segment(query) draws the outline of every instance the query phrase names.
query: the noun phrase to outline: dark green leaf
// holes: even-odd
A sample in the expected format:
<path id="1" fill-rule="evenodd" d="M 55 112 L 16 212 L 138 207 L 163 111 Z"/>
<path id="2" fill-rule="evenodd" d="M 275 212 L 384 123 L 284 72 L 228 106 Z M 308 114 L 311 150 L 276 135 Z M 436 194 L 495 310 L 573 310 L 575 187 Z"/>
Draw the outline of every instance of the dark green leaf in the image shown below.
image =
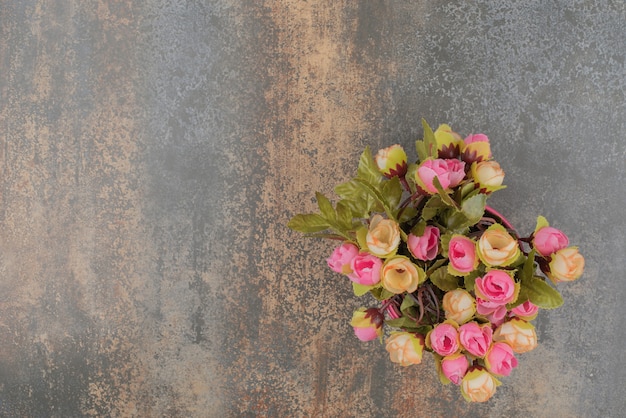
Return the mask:
<path id="1" fill-rule="evenodd" d="M 354 180 L 337 185 L 335 188 L 335 193 L 342 198 L 345 203 L 351 210 L 354 217 L 361 218 L 365 218 L 369 217 L 370 212 L 375 203 L 375 199 L 365 193 L 364 194 L 361 185 Z"/>
<path id="2" fill-rule="evenodd" d="M 427 221 L 437 216 L 441 209 L 447 207 L 443 203 L 439 195 L 432 195 L 426 203 L 422 211 L 422 218 Z"/>
<path id="3" fill-rule="evenodd" d="M 370 291 L 373 296 L 378 300 L 382 301 L 390 298 L 394 296 L 395 294 L 385 289 L 381 286 L 377 287 L 375 287 Z"/>
<path id="4" fill-rule="evenodd" d="M 447 269 L 447 265 L 439 268 L 430 275 L 430 279 L 432 283 L 440 289 L 444 291 L 450 291 L 459 288 L 459 279 L 455 276 L 448 274 Z"/>
<path id="5" fill-rule="evenodd" d="M 402 186 L 398 177 L 394 177 L 388 181 L 384 182 L 382 190 L 382 194 L 386 197 L 390 209 L 395 210 L 399 205 L 402 198 L 403 190 Z"/>
<path id="6" fill-rule="evenodd" d="M 406 328 L 410 329 L 414 329 L 418 327 L 416 322 L 410 318 L 403 316 L 403 317 L 395 319 L 387 320 L 384 322 L 391 327 L 407 329 Z"/>

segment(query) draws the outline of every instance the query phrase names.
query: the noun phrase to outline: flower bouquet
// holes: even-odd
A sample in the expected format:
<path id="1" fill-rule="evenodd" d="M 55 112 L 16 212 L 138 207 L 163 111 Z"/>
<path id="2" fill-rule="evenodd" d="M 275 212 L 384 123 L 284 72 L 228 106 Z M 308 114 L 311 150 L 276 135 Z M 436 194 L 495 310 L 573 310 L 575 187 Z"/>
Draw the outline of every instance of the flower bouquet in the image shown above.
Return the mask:
<path id="1" fill-rule="evenodd" d="M 579 278 L 584 269 L 584 259 L 563 232 L 550 226 L 544 217 L 539 216 L 534 231 L 528 236 L 523 236 L 500 214 L 485 203 L 490 194 L 503 188 L 504 171 L 492 157 L 488 137 L 482 134 L 470 135 L 464 139 L 444 124 L 434 131 L 423 121 L 424 139 L 416 141 L 417 162 L 410 165 L 403 147 L 396 145 L 380 150 L 374 157 L 367 147 L 360 158 L 356 177 L 334 188 L 340 199 L 335 206 L 319 192 L 316 196 L 320 213 L 298 214 L 291 219 L 288 226 L 309 236 L 343 241 L 327 260 L 329 267 L 350 279 L 355 296 L 371 295 L 378 303 L 378 307 L 360 308 L 354 312 L 350 323 L 356 336 L 363 342 L 383 338 L 383 325 L 389 326 L 385 345 L 392 361 L 404 366 L 419 364 L 425 350 L 433 353 L 441 383 L 458 385 L 466 401 L 483 402 L 493 397 L 501 377 L 508 376 L 518 364 L 517 355 L 537 347 L 537 335 L 532 323 L 539 309 L 553 309 L 564 303 L 554 284 Z"/>

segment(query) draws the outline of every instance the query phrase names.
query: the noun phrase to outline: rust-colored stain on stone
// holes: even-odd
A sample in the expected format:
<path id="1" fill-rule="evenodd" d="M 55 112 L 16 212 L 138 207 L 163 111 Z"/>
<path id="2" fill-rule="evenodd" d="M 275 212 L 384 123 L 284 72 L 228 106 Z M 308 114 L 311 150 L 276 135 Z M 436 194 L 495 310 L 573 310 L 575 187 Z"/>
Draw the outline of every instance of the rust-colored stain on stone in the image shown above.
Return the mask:
<path id="1" fill-rule="evenodd" d="M 590 172 L 553 179 L 559 205 L 569 208 L 580 179 L 624 166 L 614 155 L 624 155 L 622 143 L 593 146 L 612 150 L 603 161 L 571 132 L 624 131 L 595 113 L 596 127 L 568 126 L 597 109 L 622 106 L 619 57 L 626 52 L 615 27 L 626 10 L 598 0 L 560 12 L 547 6 L 435 2 L 270 0 L 265 2 L 221 0 L 215 2 L 102 0 L 90 2 L 3 1 L 0 17 L 0 416 L 15 417 L 255 417 L 536 417 L 615 416 L 623 410 L 623 390 L 612 384 L 626 376 L 601 362 L 624 333 L 610 333 L 608 345 L 591 345 L 603 328 L 619 325 L 608 319 L 599 325 L 596 318 L 623 317 L 622 289 L 612 289 L 603 306 L 590 305 L 587 286 L 572 287 L 562 313 L 540 319 L 540 349 L 525 355 L 489 405 L 467 405 L 456 387 L 441 386 L 429 355 L 419 367 L 402 368 L 389 362 L 383 345 L 359 343 L 348 324 L 352 311 L 368 301 L 355 298 L 348 283 L 324 266 L 333 243 L 303 239 L 285 227 L 292 214 L 315 210 L 314 191 L 332 196 L 333 186 L 352 177 L 362 148 L 401 143 L 410 151 L 422 116 L 482 129 L 489 123 L 508 130 L 498 146 L 512 167 L 511 181 L 523 187 L 519 174 L 542 176 L 550 161 L 528 159 L 526 144 L 552 128 L 550 139 L 578 141 L 568 157 L 572 167 Z M 599 253 L 602 225 L 586 225 L 573 212 L 553 213 L 556 223 L 572 222 L 587 234 L 589 260 L 619 260 L 624 254 Z M 584 202 L 606 202 L 602 218 L 619 227 L 614 214 L 620 212 L 595 184 Z M 509 194 L 514 208 L 537 206 L 538 202 Z M 599 289 L 599 268 L 590 263 L 587 281 Z M 593 75 L 591 84 L 570 85 L 576 72 Z M 582 98 L 589 90 L 604 103 L 591 109 Z M 619 85 L 601 95 L 606 79 Z M 608 266 L 613 277 L 626 266 Z M 567 330 L 574 321 L 583 323 L 574 333 Z M 594 52 L 584 48 L 594 36 Z M 545 20 L 556 13 L 557 26 Z M 611 50 L 612 58 L 593 56 Z"/>

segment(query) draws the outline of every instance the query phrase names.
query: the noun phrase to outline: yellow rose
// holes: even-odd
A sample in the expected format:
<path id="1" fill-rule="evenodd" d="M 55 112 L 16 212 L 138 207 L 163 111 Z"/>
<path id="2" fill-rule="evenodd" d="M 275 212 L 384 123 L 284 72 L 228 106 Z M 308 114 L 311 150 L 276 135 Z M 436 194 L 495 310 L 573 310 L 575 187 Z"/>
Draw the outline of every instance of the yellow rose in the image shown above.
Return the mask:
<path id="1" fill-rule="evenodd" d="M 577 247 L 568 247 L 562 249 L 551 255 L 551 260 L 549 264 L 550 272 L 546 275 L 555 283 L 565 281 L 572 281 L 578 279 L 583 273 L 585 261 L 583 256 L 578 251 Z"/>
<path id="2" fill-rule="evenodd" d="M 385 219 L 380 215 L 376 214 L 372 219 L 366 237 L 366 243 L 368 248 L 371 253 L 379 257 L 388 257 L 394 255 L 400 242 L 400 229 L 398 224 L 394 220 Z"/>
<path id="3" fill-rule="evenodd" d="M 471 164 L 471 171 L 474 181 L 481 189 L 485 189 L 489 193 L 504 188 L 502 185 L 505 173 L 497 162 L 492 160 L 493 161 L 483 161 Z"/>
<path id="4" fill-rule="evenodd" d="M 493 340 L 506 342 L 516 353 L 524 353 L 530 351 L 538 345 L 535 327 L 530 323 L 518 318 L 513 318 L 497 328 L 493 335 Z"/>
<path id="5" fill-rule="evenodd" d="M 412 263 L 409 258 L 402 256 L 398 256 L 389 259 L 385 262 L 382 268 L 382 284 L 385 289 L 393 293 L 398 294 L 402 293 L 406 291 L 410 293 L 415 291 L 420 283 L 426 279 L 424 270 Z"/>
<path id="6" fill-rule="evenodd" d="M 496 392 L 496 387 L 501 383 L 490 373 L 481 367 L 477 367 L 465 374 L 461 382 L 461 392 L 464 398 L 469 402 L 485 402 L 491 398 Z"/>
<path id="7" fill-rule="evenodd" d="M 474 316 L 476 309 L 476 303 L 474 298 L 470 294 L 470 293 L 463 289 L 455 289 L 446 293 L 443 298 L 443 306 L 445 313 L 445 317 L 454 321 L 458 324 L 462 324 L 470 320 Z"/>
<path id="8" fill-rule="evenodd" d="M 507 266 L 514 262 L 520 255 L 520 251 L 517 240 L 510 235 L 502 225 L 498 224 L 492 224 L 482 235 L 477 244 L 477 251 L 480 259 L 488 266 Z"/>
<path id="9" fill-rule="evenodd" d="M 405 332 L 392 332 L 386 341 L 386 349 L 390 354 L 390 358 L 392 362 L 397 363 L 403 366 L 408 366 L 412 364 L 421 364 L 424 347 L 424 338 L 422 335 Z"/>

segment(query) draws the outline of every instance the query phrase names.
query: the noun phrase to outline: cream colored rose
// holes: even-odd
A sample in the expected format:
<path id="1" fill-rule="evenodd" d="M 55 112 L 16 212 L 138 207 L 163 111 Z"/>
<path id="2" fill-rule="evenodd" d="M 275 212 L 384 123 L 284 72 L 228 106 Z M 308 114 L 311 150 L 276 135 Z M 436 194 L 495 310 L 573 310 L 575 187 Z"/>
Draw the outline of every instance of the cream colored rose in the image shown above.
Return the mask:
<path id="1" fill-rule="evenodd" d="M 493 224 L 481 236 L 477 244 L 478 255 L 482 262 L 489 266 L 507 266 L 514 262 L 520 255 L 520 251 L 517 240 L 510 235 L 502 225 L 498 224 Z"/>
<path id="2" fill-rule="evenodd" d="M 386 350 L 389 352 L 391 361 L 399 364 L 403 366 L 408 366 L 412 364 L 421 364 L 424 346 L 424 337 L 419 334 L 414 334 L 406 332 L 393 332 L 386 341 Z"/>
<path id="3" fill-rule="evenodd" d="M 422 269 L 411 262 L 409 258 L 402 256 L 399 256 L 388 259 L 382 267 L 382 284 L 385 289 L 393 293 L 398 294 L 405 292 L 414 292 L 417 288 L 419 284 L 425 280 L 425 273 Z"/>
<path id="4" fill-rule="evenodd" d="M 491 398 L 495 394 L 496 389 L 499 384 L 498 380 L 486 370 L 482 368 L 477 368 L 466 373 L 461 382 L 461 392 L 465 399 L 470 402 L 485 402 Z"/>
<path id="5" fill-rule="evenodd" d="M 382 216 L 377 214 L 372 219 L 366 237 L 366 243 L 368 248 L 371 253 L 379 257 L 385 258 L 395 254 L 401 239 L 399 226 L 395 221 L 383 218 Z"/>
<path id="6" fill-rule="evenodd" d="M 578 251 L 577 247 L 568 247 L 558 251 L 551 256 L 551 260 L 549 264 L 550 270 L 548 276 L 553 282 L 572 281 L 578 279 L 582 274 L 584 269 L 585 261 L 582 255 Z"/>
<path id="7" fill-rule="evenodd" d="M 538 345 L 535 327 L 530 323 L 518 318 L 513 318 L 496 329 L 493 335 L 493 341 L 503 341 L 510 345 L 514 352 L 519 353 L 524 353 L 530 351 Z"/>
<path id="8" fill-rule="evenodd" d="M 463 289 L 455 289 L 446 293 L 443 298 L 443 306 L 446 318 L 454 321 L 458 324 L 463 324 L 473 318 L 476 311 L 476 301 L 470 294 L 470 293 Z"/>
<path id="9" fill-rule="evenodd" d="M 496 161 L 482 161 L 477 163 L 472 164 L 471 170 L 474 181 L 483 187 L 488 187 L 501 186 L 503 182 L 505 173 L 504 172 Z"/>

